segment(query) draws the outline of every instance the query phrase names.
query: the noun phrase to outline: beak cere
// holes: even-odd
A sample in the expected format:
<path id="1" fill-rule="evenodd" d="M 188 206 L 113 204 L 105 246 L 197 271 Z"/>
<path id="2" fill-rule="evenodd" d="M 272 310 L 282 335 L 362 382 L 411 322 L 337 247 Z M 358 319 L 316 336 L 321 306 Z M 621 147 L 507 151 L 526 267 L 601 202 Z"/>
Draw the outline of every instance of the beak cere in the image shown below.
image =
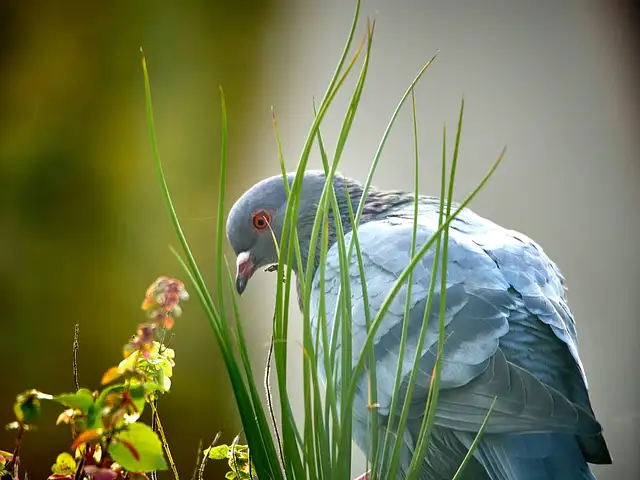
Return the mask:
<path id="1" fill-rule="evenodd" d="M 246 251 L 240 253 L 237 257 L 237 270 L 236 279 L 235 283 L 238 294 L 242 295 L 247 285 L 247 284 L 253 273 L 253 264 L 250 252 Z"/>

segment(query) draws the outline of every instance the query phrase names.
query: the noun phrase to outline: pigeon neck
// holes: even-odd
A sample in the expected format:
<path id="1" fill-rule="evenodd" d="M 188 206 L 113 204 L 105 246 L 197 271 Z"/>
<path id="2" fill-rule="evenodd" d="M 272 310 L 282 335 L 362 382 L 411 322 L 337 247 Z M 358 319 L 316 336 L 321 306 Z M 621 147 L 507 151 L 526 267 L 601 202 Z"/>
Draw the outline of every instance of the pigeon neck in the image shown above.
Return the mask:
<path id="1" fill-rule="evenodd" d="M 298 225 L 298 234 L 301 252 L 302 268 L 306 270 L 308 263 L 311 247 L 311 239 L 313 227 L 317 210 L 314 209 L 312 214 L 307 218 L 299 218 Z M 323 240 L 327 237 L 322 234 L 322 230 L 320 230 L 316 239 L 315 251 L 313 253 L 313 274 L 315 275 L 320 261 L 322 245 L 323 241 L 328 241 L 328 250 L 335 244 L 337 236 L 336 223 L 334 217 L 334 211 L 332 207 L 329 207 L 328 224 L 328 240 Z M 352 227 L 346 195 L 343 188 L 339 190 L 336 187 L 335 191 L 343 234 L 351 233 Z M 354 192 L 350 187 L 349 192 L 349 198 L 352 203 L 353 214 L 355 216 L 362 194 L 362 188 Z M 297 262 L 294 262 L 294 269 L 297 275 Z M 363 218 L 360 223 L 364 223 L 365 219 Z"/>
<path id="2" fill-rule="evenodd" d="M 414 202 L 414 196 L 405 192 L 393 191 L 388 192 L 370 189 L 366 199 L 358 225 L 362 225 L 370 221 L 384 218 L 392 213 L 395 209 Z M 363 187 L 357 182 L 341 179 L 333 184 L 344 235 L 352 231 L 348 201 L 351 202 L 354 217 L 363 196 Z M 308 215 L 302 215 L 298 220 L 298 228 L 302 267 L 306 272 L 310 250 L 310 240 L 317 209 L 313 208 L 305 211 L 313 212 Z M 328 249 L 334 245 L 337 239 L 336 229 L 333 212 L 331 207 L 328 222 Z M 322 235 L 319 234 L 315 247 L 312 278 L 314 278 L 320 264 Z M 293 269 L 296 274 L 296 283 L 299 309 L 303 311 L 303 301 L 300 289 L 300 282 L 301 276 L 298 271 L 296 260 Z"/>
<path id="3" fill-rule="evenodd" d="M 398 191 L 382 191 L 371 188 L 367 195 L 360 219 L 359 225 L 386 217 L 394 210 L 414 201 L 413 195 Z M 363 195 L 363 188 L 358 182 L 337 178 L 334 182 L 334 188 L 344 236 L 352 231 L 351 217 L 349 206 L 350 201 L 354 218 Z M 306 271 L 310 250 L 310 239 L 317 209 L 312 209 L 313 213 L 306 219 L 302 221 L 303 226 L 299 225 L 299 237 L 303 267 Z M 330 207 L 328 222 L 328 249 L 332 247 L 337 240 L 337 233 L 334 218 L 334 210 Z M 315 275 L 320 261 L 322 241 L 320 232 L 316 241 L 314 256 L 314 267 L 313 274 Z"/>
<path id="4" fill-rule="evenodd" d="M 313 213 L 298 219 L 298 234 L 303 272 L 306 272 L 311 248 L 310 242 L 317 208 L 310 209 Z M 349 211 L 347 196 L 343 182 L 340 186 L 334 184 L 334 188 L 343 232 L 344 236 L 352 230 L 352 226 Z M 355 184 L 348 186 L 348 197 L 351 202 L 354 216 L 355 216 L 363 191 L 359 184 Z M 311 278 L 314 278 L 320 263 L 322 244 L 326 236 L 322 236 L 322 229 L 318 234 L 316 241 L 315 251 L 313 252 L 313 272 Z M 334 219 L 334 209 L 330 207 L 328 219 L 328 250 L 335 244 L 337 238 L 336 229 L 336 223 Z M 296 280 L 296 289 L 299 309 L 303 312 L 303 299 L 300 284 L 301 277 L 306 279 L 305 274 L 298 271 L 298 263 L 294 260 L 292 268 L 295 272 Z M 360 224 L 364 223 L 366 220 L 363 214 Z"/>

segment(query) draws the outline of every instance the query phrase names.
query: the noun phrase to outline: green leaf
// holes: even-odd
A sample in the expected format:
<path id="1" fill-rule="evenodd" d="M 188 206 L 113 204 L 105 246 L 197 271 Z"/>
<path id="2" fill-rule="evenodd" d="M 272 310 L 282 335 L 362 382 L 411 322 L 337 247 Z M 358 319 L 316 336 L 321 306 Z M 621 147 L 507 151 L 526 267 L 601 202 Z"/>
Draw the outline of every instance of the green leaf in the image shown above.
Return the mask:
<path id="1" fill-rule="evenodd" d="M 241 469 L 238 473 L 238 477 L 242 480 L 251 480 L 251 477 L 249 473 L 242 470 Z"/>
<path id="2" fill-rule="evenodd" d="M 39 419 L 41 411 L 40 407 L 40 403 L 38 399 L 34 397 L 30 397 L 23 402 L 16 402 L 14 406 L 14 412 L 18 421 L 28 424 L 36 422 Z"/>
<path id="3" fill-rule="evenodd" d="M 141 415 L 143 410 L 146 403 L 146 389 L 144 385 L 130 386 L 130 393 L 134 404 L 138 410 Z"/>
<path id="4" fill-rule="evenodd" d="M 163 392 L 164 388 L 164 386 L 157 383 L 150 381 L 148 381 L 144 383 L 144 387 L 147 393 L 152 394 L 150 393 L 154 393 L 157 391 Z"/>
<path id="5" fill-rule="evenodd" d="M 134 385 L 128 386 L 124 384 L 117 384 L 106 388 L 101 392 L 95 403 L 95 407 L 100 410 L 107 406 L 106 401 L 107 396 L 112 393 L 120 394 L 126 389 L 128 388 L 134 404 L 141 414 L 146 402 L 145 399 L 145 389 L 144 385 Z"/>
<path id="6" fill-rule="evenodd" d="M 232 480 L 234 480 L 238 478 L 235 472 L 231 471 L 229 471 L 225 476 L 225 478 Z"/>
<path id="7" fill-rule="evenodd" d="M 229 451 L 229 447 L 226 445 L 220 445 L 214 447 L 209 450 L 208 455 L 209 459 L 219 460 L 228 458 Z"/>
<path id="8" fill-rule="evenodd" d="M 141 472 L 150 472 L 156 470 L 167 470 L 168 467 L 163 454 L 163 450 L 161 442 L 157 434 L 147 425 L 140 423 L 132 423 L 127 429 L 120 432 L 109 449 L 109 452 L 113 459 L 124 468 L 130 471 Z M 140 458 L 136 459 L 130 448 L 126 446 L 124 441 L 134 446 Z"/>
<path id="9" fill-rule="evenodd" d="M 73 474 L 76 470 L 77 466 L 74 457 L 68 453 L 64 452 L 57 456 L 56 462 L 51 469 L 53 474 L 66 475 Z"/>
<path id="10" fill-rule="evenodd" d="M 111 393 L 117 393 L 121 392 L 126 388 L 126 384 L 116 384 L 109 386 L 102 390 L 99 395 L 95 401 L 94 405 L 96 409 L 103 409 L 106 405 L 106 400 L 107 396 Z"/>
<path id="11" fill-rule="evenodd" d="M 114 384 L 102 390 L 100 394 L 90 409 L 87 418 L 87 428 L 100 428 L 104 426 L 103 424 L 101 415 L 103 410 L 107 407 L 106 399 L 109 394 L 114 393 L 118 394 L 129 388 L 132 399 L 140 415 L 142 414 L 146 401 L 145 393 L 146 389 L 145 385 L 134 385 L 128 386 L 124 384 Z"/>
<path id="12" fill-rule="evenodd" d="M 31 389 L 24 392 L 17 396 L 17 401 L 22 401 L 28 397 L 32 397 L 37 399 L 40 400 L 50 400 L 54 397 L 52 395 L 44 393 L 35 389 Z"/>
<path id="13" fill-rule="evenodd" d="M 37 421 L 40 416 L 40 400 L 43 399 L 49 400 L 53 399 L 53 396 L 34 389 L 31 389 L 23 392 L 16 397 L 16 401 L 14 405 L 14 413 L 18 422 L 29 424 Z"/>
<path id="14" fill-rule="evenodd" d="M 53 400 L 68 408 L 79 409 L 85 414 L 87 414 L 94 402 L 91 391 L 85 388 L 83 388 L 74 393 L 67 393 L 54 396 Z"/>

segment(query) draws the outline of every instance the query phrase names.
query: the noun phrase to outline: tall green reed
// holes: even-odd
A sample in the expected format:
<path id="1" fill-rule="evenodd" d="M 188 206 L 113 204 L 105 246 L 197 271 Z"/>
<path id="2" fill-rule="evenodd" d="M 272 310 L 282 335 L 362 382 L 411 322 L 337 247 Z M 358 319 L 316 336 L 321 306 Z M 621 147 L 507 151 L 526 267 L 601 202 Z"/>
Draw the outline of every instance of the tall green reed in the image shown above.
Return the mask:
<path id="1" fill-rule="evenodd" d="M 155 163 L 163 194 L 182 252 L 173 251 L 192 283 L 220 349 L 231 383 L 254 467 L 260 479 L 349 479 L 351 474 L 352 438 L 352 408 L 358 382 L 366 374 L 370 395 L 368 407 L 370 444 L 366 454 L 373 478 L 394 478 L 399 468 L 400 452 L 419 360 L 433 303 L 437 272 L 441 274 L 438 353 L 416 450 L 409 468 L 408 478 L 417 478 L 435 420 L 444 338 L 444 315 L 448 233 L 449 224 L 484 186 L 503 158 L 504 150 L 478 185 L 455 210 L 451 211 L 464 106 L 462 102 L 448 186 L 446 171 L 446 128 L 443 135 L 439 228 L 427 242 L 418 248 L 414 223 L 410 262 L 397 280 L 376 314 L 370 312 L 362 257 L 357 230 L 374 174 L 389 134 L 401 109 L 411 94 L 413 109 L 415 161 L 415 210 L 417 206 L 419 157 L 414 92 L 415 86 L 434 60 L 435 56 L 420 70 L 401 98 L 388 123 L 373 159 L 357 209 L 347 200 L 352 231 L 349 243 L 345 241 L 333 180 L 357 112 L 367 76 L 375 25 L 368 22 L 365 38 L 347 63 L 360 14 L 360 4 L 357 0 L 352 24 L 335 72 L 317 109 L 300 157 L 293 182 L 289 187 L 275 114 L 274 124 L 280 164 L 288 200 L 280 243 L 271 345 L 277 378 L 281 424 L 272 432 L 249 359 L 233 283 L 233 276 L 223 252 L 227 149 L 227 121 L 224 95 L 221 88 L 221 149 L 216 241 L 216 265 L 217 297 L 215 301 L 207 288 L 180 224 L 169 190 L 158 151 L 146 60 L 142 57 L 148 122 Z M 431 247 L 436 250 L 423 324 L 400 415 L 395 426 L 393 418 L 384 428 L 376 408 L 377 392 L 373 338 L 393 300 L 405 282 L 410 286 L 413 269 Z M 304 419 L 302 427 L 295 421 L 287 379 L 290 304 L 294 261 L 298 268 L 303 312 L 303 371 Z M 310 239 L 310 253 L 320 244 L 320 261 L 311 254 L 303 266 L 296 226 L 302 181 L 313 144 L 317 141 L 326 177 Z M 343 122 L 331 162 L 324 145 L 320 129 L 324 116 L 364 51 L 364 58 Z M 329 248 L 337 248 L 340 267 L 340 286 L 335 311 L 327 312 L 322 288 L 317 315 L 318 332 L 312 332 L 311 285 L 316 274 L 324 285 L 326 259 Z M 348 264 L 356 260 L 359 270 L 368 332 L 364 348 L 352 363 L 351 326 L 351 287 Z M 337 235 L 335 247 L 328 245 L 328 227 L 331 218 Z M 484 423 L 456 476 L 463 471 L 484 428 Z M 401 372 L 407 333 L 405 320 L 398 368 Z M 322 395 L 319 365 L 326 373 L 326 395 Z M 334 319 L 331 333 L 326 328 L 328 315 Z M 338 334 L 341 338 L 340 359 L 335 348 Z M 400 400 L 394 393 L 391 412 Z M 409 291 L 404 314 L 407 320 Z M 232 298 L 230 310 L 224 300 Z M 317 355 L 321 344 L 322 355 Z"/>

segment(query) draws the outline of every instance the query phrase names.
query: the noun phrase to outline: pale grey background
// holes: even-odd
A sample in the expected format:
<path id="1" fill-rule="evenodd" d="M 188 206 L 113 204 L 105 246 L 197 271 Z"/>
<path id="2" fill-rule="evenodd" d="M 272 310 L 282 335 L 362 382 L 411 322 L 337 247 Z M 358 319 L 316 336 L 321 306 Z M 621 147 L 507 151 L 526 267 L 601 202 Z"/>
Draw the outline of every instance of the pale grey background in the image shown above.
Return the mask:
<path id="1" fill-rule="evenodd" d="M 594 409 L 604 427 L 615 465 L 593 469 L 601 480 L 639 478 L 640 413 L 638 387 L 639 236 L 640 170 L 635 132 L 638 125 L 632 56 L 622 24 L 605 2 L 569 1 L 381 1 L 364 1 L 362 17 L 375 16 L 377 22 L 371 66 L 362 102 L 342 163 L 341 172 L 364 181 L 377 144 L 396 103 L 419 68 L 438 48 L 442 52 L 416 91 L 422 164 L 421 191 L 436 194 L 442 124 L 446 120 L 453 134 L 462 93 L 467 100 L 456 196 L 460 200 L 483 176 L 505 143 L 509 146 L 505 162 L 472 206 L 478 213 L 534 237 L 559 264 L 568 280 L 570 302 L 578 323 L 581 355 L 589 378 Z M 249 157 L 239 162 L 230 191 L 231 200 L 260 178 L 279 172 L 269 110 L 272 103 L 276 108 L 288 167 L 294 169 L 311 120 L 311 97 L 321 98 L 339 56 L 352 17 L 353 1 L 294 2 L 282 2 L 260 48 L 263 58 L 262 92 L 252 93 L 255 139 L 244 149 Z M 412 189 L 413 147 L 410 109 L 401 113 L 373 183 L 384 188 Z M 256 274 L 241 301 L 244 318 L 255 322 L 254 357 L 259 366 L 266 353 L 275 280 L 272 275 Z M 333 149 L 348 97 L 341 95 L 326 122 L 323 131 L 329 146 Z M 295 389 L 301 374 L 299 344 L 291 342 L 290 386 Z M 355 455 L 354 472 L 363 472 L 363 456 Z M 292 321 L 292 338 L 300 338 L 300 322 Z M 316 155 L 311 166 L 321 166 Z M 301 397 L 294 406 L 300 411 Z"/>

